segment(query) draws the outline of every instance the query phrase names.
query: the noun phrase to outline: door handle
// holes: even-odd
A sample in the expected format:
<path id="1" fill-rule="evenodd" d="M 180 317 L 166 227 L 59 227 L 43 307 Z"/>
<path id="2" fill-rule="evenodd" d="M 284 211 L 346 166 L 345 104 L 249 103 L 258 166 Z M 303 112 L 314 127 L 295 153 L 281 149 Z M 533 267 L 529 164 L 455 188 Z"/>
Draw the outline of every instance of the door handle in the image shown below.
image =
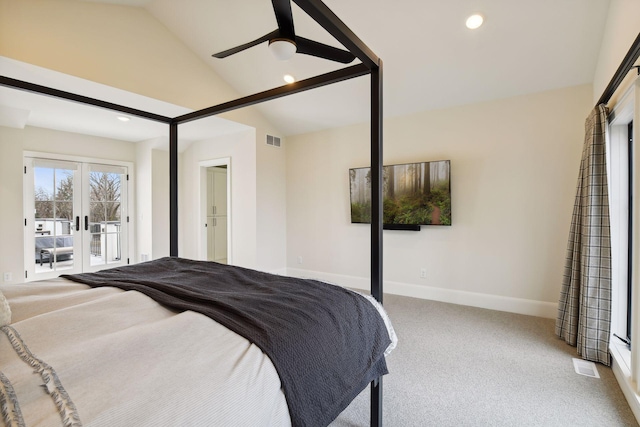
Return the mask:
<path id="1" fill-rule="evenodd" d="M 88 216 L 85 216 L 84 219 L 84 228 L 86 232 L 89 228 L 88 220 Z"/>
<path id="2" fill-rule="evenodd" d="M 75 224 L 76 231 L 79 231 L 80 229 L 80 218 L 81 217 L 77 216 L 76 215 Z"/>

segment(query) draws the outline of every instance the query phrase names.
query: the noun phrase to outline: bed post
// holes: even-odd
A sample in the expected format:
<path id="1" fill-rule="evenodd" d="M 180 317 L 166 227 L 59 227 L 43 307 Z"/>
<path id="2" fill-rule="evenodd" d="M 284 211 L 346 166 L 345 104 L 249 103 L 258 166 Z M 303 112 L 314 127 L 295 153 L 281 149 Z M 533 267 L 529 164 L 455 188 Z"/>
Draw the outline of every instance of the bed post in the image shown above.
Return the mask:
<path id="1" fill-rule="evenodd" d="M 169 169 L 170 187 L 169 191 L 170 195 L 170 256 L 174 257 L 178 257 L 178 124 L 175 120 L 170 123 L 169 147 L 170 161 Z"/>
<path id="2" fill-rule="evenodd" d="M 382 304 L 383 300 L 383 274 L 382 270 L 383 260 L 383 198 L 382 194 L 383 182 L 383 139 L 382 124 L 383 120 L 382 109 L 383 102 L 382 93 L 382 60 L 378 60 L 378 66 L 371 69 L 371 84 L 371 182 L 372 188 L 371 211 L 371 295 Z M 382 427 L 382 411 L 383 407 L 382 390 L 382 376 L 371 384 L 370 422 L 371 427 Z"/>

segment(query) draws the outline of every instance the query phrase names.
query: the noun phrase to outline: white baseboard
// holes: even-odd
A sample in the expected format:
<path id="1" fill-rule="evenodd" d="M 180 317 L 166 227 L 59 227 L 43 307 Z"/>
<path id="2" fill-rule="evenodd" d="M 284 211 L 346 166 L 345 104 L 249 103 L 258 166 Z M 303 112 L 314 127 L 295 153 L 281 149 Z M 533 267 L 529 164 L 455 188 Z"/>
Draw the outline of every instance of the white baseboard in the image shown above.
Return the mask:
<path id="1" fill-rule="evenodd" d="M 278 269 L 266 271 L 269 273 L 279 275 L 288 275 L 287 273 L 287 269 L 285 268 L 280 268 Z"/>
<path id="2" fill-rule="evenodd" d="M 502 296 L 456 290 L 389 281 L 384 281 L 384 292 L 399 295 L 443 302 L 489 309 L 547 318 L 556 318 L 557 312 L 557 303 L 554 303 Z M 369 279 L 360 277 L 343 275 L 293 268 L 287 268 L 287 275 L 297 277 L 315 279 L 357 289 L 370 290 L 370 285 Z"/>

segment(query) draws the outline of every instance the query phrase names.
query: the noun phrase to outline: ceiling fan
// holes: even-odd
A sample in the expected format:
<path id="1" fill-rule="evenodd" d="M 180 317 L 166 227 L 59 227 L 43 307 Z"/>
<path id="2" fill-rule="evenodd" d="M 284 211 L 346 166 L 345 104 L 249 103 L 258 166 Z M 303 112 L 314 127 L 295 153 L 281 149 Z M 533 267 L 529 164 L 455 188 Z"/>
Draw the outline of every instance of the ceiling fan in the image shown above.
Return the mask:
<path id="1" fill-rule="evenodd" d="M 271 0 L 279 29 L 277 29 L 257 39 L 247 43 L 212 55 L 217 58 L 224 58 L 257 45 L 266 41 L 269 41 L 269 48 L 277 59 L 282 60 L 290 59 L 294 53 L 305 54 L 343 63 L 351 63 L 356 57 L 351 53 L 344 50 L 295 35 L 291 6 L 290 0 Z"/>

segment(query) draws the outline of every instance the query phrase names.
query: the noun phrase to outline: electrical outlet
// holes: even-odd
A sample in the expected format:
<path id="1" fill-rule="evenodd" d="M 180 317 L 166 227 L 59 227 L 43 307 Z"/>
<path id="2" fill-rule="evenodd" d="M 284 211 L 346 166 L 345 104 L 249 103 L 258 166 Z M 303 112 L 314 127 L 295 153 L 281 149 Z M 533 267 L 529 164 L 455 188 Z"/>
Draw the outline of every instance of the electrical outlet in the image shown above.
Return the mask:
<path id="1" fill-rule="evenodd" d="M 420 278 L 421 278 L 425 279 L 427 277 L 427 273 L 426 268 L 421 268 L 420 273 Z"/>
<path id="2" fill-rule="evenodd" d="M 3 276 L 5 282 L 9 282 L 12 281 L 12 273 L 10 272 L 5 272 Z"/>
<path id="3" fill-rule="evenodd" d="M 303 264 L 303 260 L 302 256 L 298 256 L 298 264 Z"/>

